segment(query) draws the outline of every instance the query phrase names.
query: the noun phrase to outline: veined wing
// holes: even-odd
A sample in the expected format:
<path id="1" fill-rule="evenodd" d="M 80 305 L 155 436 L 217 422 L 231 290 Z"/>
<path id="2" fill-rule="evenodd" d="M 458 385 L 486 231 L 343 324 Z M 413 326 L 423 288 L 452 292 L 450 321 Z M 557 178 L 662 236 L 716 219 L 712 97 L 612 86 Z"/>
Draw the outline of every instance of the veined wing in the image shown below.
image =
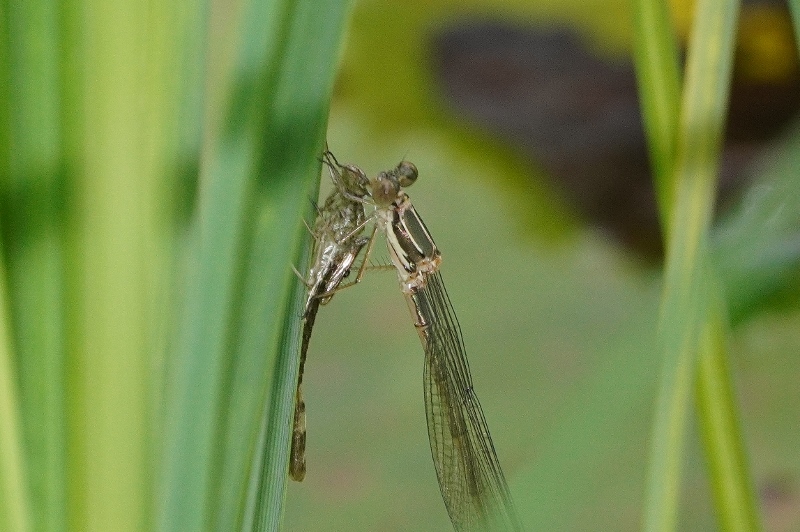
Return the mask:
<path id="1" fill-rule="evenodd" d="M 419 329 L 425 351 L 424 393 L 430 444 L 441 492 L 454 528 L 458 531 L 491 530 L 521 530 L 506 481 L 499 463 L 483 412 L 473 387 L 460 328 L 439 272 L 428 274 L 424 287 L 408 295 L 417 307 L 419 316 L 427 325 Z"/>

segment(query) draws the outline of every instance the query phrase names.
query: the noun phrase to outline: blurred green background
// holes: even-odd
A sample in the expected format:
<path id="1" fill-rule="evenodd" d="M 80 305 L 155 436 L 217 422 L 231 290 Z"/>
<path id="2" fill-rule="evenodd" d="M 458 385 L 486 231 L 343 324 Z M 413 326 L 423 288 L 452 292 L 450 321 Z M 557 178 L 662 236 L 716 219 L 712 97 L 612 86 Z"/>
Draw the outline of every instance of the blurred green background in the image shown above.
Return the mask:
<path id="1" fill-rule="evenodd" d="M 673 359 L 657 333 L 668 290 L 644 134 L 641 129 L 631 51 L 636 7 L 662 5 L 641 0 L 453 0 L 427 1 L 255 0 L 16 2 L 0 4 L 0 530 L 273 530 L 282 522 L 285 530 L 450 530 L 430 457 L 422 393 L 423 352 L 392 272 L 371 272 L 357 288 L 343 291 L 319 312 L 304 377 L 308 420 L 307 475 L 303 484 L 286 481 L 303 288 L 288 266 L 303 268 L 311 241 L 302 219 L 311 220 L 320 174 L 318 156 L 325 139 L 340 161 L 357 164 L 372 175 L 408 158 L 421 174 L 409 193 L 443 254 L 442 273 L 462 328 L 476 388 L 521 518 L 529 531 L 638 530 L 648 507 L 671 509 L 651 483 L 680 476 L 653 466 L 652 442 L 657 392 Z M 722 159 L 721 209 L 713 223 L 708 251 L 728 306 L 728 355 L 747 457 L 765 531 L 800 531 L 800 361 L 800 159 L 798 35 L 800 5 L 794 0 L 794 28 L 785 7 L 750 1 L 743 6 L 734 64 L 729 137 Z M 690 418 L 683 461 L 677 530 L 711 530 L 720 526 L 700 434 L 703 425 Z M 683 46 L 690 30 L 691 2 L 670 3 Z M 726 33 L 700 35 L 701 50 L 723 49 Z M 686 78 L 702 89 L 709 79 L 725 89 L 725 74 Z M 704 238 L 705 226 L 688 224 L 671 233 Z M 667 324 L 667 342 L 685 331 L 678 318 Z M 732 0 L 703 0 L 703 5 L 734 12 Z M 540 39 L 554 29 L 574 40 Z M 747 485 L 747 475 L 733 471 L 734 485 Z M 486 38 L 491 26 L 509 40 Z M 559 44 L 546 56 L 542 43 Z M 735 429 L 720 430 L 736 443 Z M 322 174 L 322 195 L 331 187 Z"/>
<path id="2" fill-rule="evenodd" d="M 631 43 L 628 2 L 360 2 L 356 4 L 334 97 L 328 135 L 329 145 L 340 160 L 355 163 L 372 175 L 406 157 L 418 166 L 421 178 L 409 193 L 443 252 L 443 274 L 462 326 L 476 387 L 522 519 L 531 530 L 636 530 L 641 526 L 648 439 L 660 362 L 654 344 L 660 289 L 659 269 L 580 216 L 535 162 L 454 108 L 436 75 L 432 38 L 443 29 L 465 20 L 506 20 L 533 27 L 569 27 L 596 53 L 611 60 L 623 57 Z M 344 291 L 320 311 L 306 366 L 305 388 L 308 413 L 308 475 L 303 483 L 288 486 L 286 530 L 448 530 L 429 456 L 421 388 L 423 355 L 393 274 L 376 271 L 355 289 Z M 800 453 L 796 450 L 800 415 L 799 313 L 794 299 L 791 303 L 748 312 L 731 332 L 732 370 L 752 469 L 767 531 L 800 530 Z M 690 432 L 678 530 L 708 530 L 716 528 L 697 432 Z M 760 209 L 745 196 L 739 209 Z M 788 143 L 797 158 L 797 128 Z M 742 218 L 735 206 L 728 216 Z"/>

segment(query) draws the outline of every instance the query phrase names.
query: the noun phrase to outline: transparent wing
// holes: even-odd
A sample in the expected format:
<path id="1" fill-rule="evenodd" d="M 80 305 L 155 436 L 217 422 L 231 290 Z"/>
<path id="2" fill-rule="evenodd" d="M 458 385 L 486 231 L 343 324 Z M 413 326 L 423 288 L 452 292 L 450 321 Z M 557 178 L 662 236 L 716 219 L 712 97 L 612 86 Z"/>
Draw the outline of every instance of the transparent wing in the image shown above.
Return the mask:
<path id="1" fill-rule="evenodd" d="M 508 487 L 499 463 L 483 412 L 473 388 L 460 328 L 439 272 L 434 272 L 428 276 L 425 286 L 417 292 L 408 295 L 426 326 L 419 329 L 425 351 L 424 394 L 431 451 L 442 495 L 454 528 L 458 531 L 487 530 L 521 530 Z"/>

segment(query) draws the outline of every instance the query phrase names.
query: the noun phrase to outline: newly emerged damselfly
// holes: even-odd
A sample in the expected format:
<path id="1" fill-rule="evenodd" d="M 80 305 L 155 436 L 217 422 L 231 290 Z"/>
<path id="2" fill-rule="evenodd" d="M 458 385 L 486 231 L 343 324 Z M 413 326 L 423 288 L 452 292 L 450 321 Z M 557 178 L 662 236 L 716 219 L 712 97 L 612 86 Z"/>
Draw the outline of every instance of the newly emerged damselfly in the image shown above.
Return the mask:
<path id="1" fill-rule="evenodd" d="M 441 493 L 454 528 L 458 531 L 485 530 L 521 530 L 520 525 L 504 475 L 500 466 L 484 414 L 474 390 L 460 327 L 440 274 L 441 255 L 429 232 L 403 188 L 412 185 L 419 175 L 413 163 L 403 161 L 390 171 L 382 172 L 364 188 L 365 194 L 355 193 L 337 182 L 339 193 L 349 201 L 373 205 L 374 211 L 366 221 L 375 221 L 362 264 L 366 264 L 377 232 L 385 234 L 389 253 L 425 352 L 423 385 L 430 446 Z M 347 166 L 360 177 L 365 174 L 353 166 Z M 358 281 L 365 271 L 362 266 L 354 283 Z M 351 238 L 361 233 L 356 229 Z"/>

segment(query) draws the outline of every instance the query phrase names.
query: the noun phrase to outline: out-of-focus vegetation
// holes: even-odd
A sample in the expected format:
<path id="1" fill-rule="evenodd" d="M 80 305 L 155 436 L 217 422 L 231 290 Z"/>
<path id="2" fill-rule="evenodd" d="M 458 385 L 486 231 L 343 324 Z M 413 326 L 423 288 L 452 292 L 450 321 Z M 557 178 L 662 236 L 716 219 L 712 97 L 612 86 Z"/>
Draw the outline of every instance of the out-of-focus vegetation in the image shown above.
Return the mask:
<path id="1" fill-rule="evenodd" d="M 282 521 L 286 530 L 449 530 L 430 457 L 422 397 L 422 350 L 392 273 L 375 272 L 320 310 L 309 354 L 304 387 L 308 412 L 308 473 L 303 484 L 287 483 L 286 470 L 302 287 L 288 266 L 304 264 L 310 238 L 301 220 L 311 218 L 323 139 L 342 162 L 354 162 L 373 175 L 405 158 L 415 162 L 422 176 L 409 192 L 444 255 L 442 272 L 463 330 L 473 377 L 521 517 L 529 530 L 633 530 L 676 522 L 679 530 L 707 530 L 732 521 L 747 529 L 754 514 L 770 532 L 800 528 L 800 455 L 797 450 L 800 313 L 797 302 L 800 219 L 800 134 L 796 120 L 780 135 L 748 151 L 743 183 L 720 216 L 712 218 L 717 142 L 695 146 L 694 140 L 718 139 L 720 123 L 697 136 L 691 117 L 722 119 L 728 74 L 761 65 L 774 74 L 797 49 L 773 32 L 775 19 L 798 36 L 800 24 L 761 5 L 740 7 L 738 41 L 731 40 L 737 6 L 731 1 L 698 0 L 710 25 L 692 44 L 692 7 L 676 1 L 671 7 L 682 40 L 675 41 L 666 18 L 656 22 L 657 56 L 656 81 L 638 71 L 651 159 L 654 163 L 667 267 L 626 247 L 564 188 L 584 182 L 560 181 L 538 145 L 480 119 L 488 100 L 457 101 L 437 65 L 436 36 L 467 21 L 485 20 L 533 31 L 565 27 L 600 64 L 624 62 L 632 73 L 637 8 L 668 8 L 654 2 L 551 0 L 358 2 L 351 16 L 348 2 L 296 0 L 146 4 L 87 0 L 73 5 L 4 2 L 0 10 L 0 480 L 0 530 L 272 530 Z M 487 91 L 516 81 L 507 62 L 482 63 Z M 745 47 L 749 63 L 698 53 Z M 738 508 L 727 508 L 721 487 L 740 487 Z M 576 165 L 598 145 L 574 140 Z M 733 452 L 732 460 L 707 460 L 709 448 Z M 697 367 L 697 351 L 722 355 Z M 698 167 L 705 172 L 704 188 L 693 189 Z M 667 111 L 658 122 L 653 111 L 660 102 Z M 507 102 L 508 115 L 527 117 Z M 752 488 L 756 511 L 745 504 Z M 545 134 L 563 125 L 541 124 Z"/>
<path id="2" fill-rule="evenodd" d="M 0 225 L 2 229 L 0 376 L 0 529 L 8 531 L 274 529 L 282 514 L 289 421 L 294 385 L 290 349 L 297 323 L 298 283 L 288 266 L 302 260 L 308 237 L 301 220 L 312 212 L 308 197 L 316 192 L 330 97 L 349 3 L 338 1 L 167 2 L 163 3 L 86 1 L 65 4 L 54 2 L 3 2 L 0 12 Z"/>
<path id="3" fill-rule="evenodd" d="M 634 530 L 642 527 L 653 415 L 664 350 L 656 335 L 663 285 L 659 263 L 641 259 L 580 212 L 515 132 L 484 120 L 515 83 L 518 71 L 486 52 L 473 84 L 496 100 L 471 99 L 473 111 L 447 97 L 452 91 L 437 74 L 436 39 L 441 32 L 482 23 L 542 31 L 567 28 L 603 61 L 634 63 L 628 54 L 633 45 L 632 16 L 629 3 L 441 3 L 418 8 L 363 1 L 356 7 L 334 102 L 328 141 L 341 159 L 360 164 L 372 174 L 406 157 L 417 164 L 422 176 L 409 192 L 444 254 L 443 272 L 463 328 L 477 388 L 523 519 L 532 530 Z M 422 355 L 392 274 L 374 273 L 359 288 L 344 292 L 320 312 L 308 362 L 309 474 L 302 485 L 290 485 L 286 523 L 292 530 L 354 527 L 423 530 L 448 528 L 428 455 L 421 396 Z M 734 395 L 749 473 L 741 479 L 766 530 L 790 530 L 799 523 L 798 466 L 792 424 L 800 406 L 790 383 L 799 376 L 794 354 L 800 339 L 791 331 L 798 318 L 796 301 L 798 212 L 793 203 L 797 188 L 797 125 L 778 113 L 772 120 L 784 121 L 768 142 L 761 141 L 748 164 L 737 162 L 745 184 L 726 197 L 725 207 L 709 227 L 709 248 L 726 302 L 722 320 Z M 719 526 L 692 393 L 685 404 L 687 423 L 678 470 L 677 529 L 706 530 Z M 776 60 L 798 49 L 783 37 L 774 41 Z M 680 108 L 683 73 L 676 81 L 674 113 Z M 744 5 L 739 19 L 752 26 L 754 13 Z M 791 42 L 791 20 L 782 15 Z M 762 344 L 752 337 L 773 338 Z"/>

